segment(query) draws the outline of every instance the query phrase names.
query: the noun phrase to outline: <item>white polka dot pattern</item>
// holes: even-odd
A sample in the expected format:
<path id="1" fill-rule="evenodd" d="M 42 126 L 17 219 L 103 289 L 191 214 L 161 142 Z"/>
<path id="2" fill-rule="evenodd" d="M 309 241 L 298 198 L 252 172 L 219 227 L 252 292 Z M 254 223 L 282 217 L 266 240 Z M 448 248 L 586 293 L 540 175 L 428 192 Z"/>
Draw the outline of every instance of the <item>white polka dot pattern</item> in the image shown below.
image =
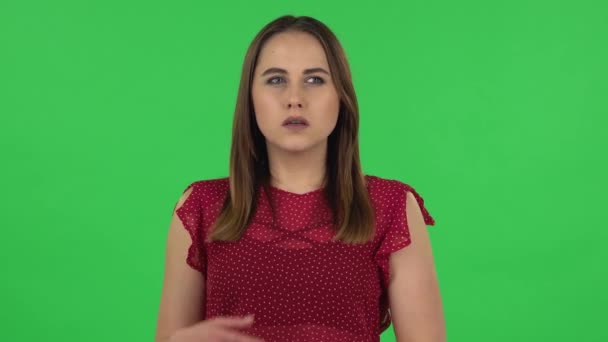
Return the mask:
<path id="1" fill-rule="evenodd" d="M 332 241 L 332 216 L 322 188 L 302 195 L 271 187 L 267 197 L 260 187 L 257 198 L 257 209 L 242 239 L 236 242 L 208 242 L 203 238 L 218 215 L 224 198 L 229 190 L 228 178 L 195 181 L 183 191 L 193 188 L 192 192 L 177 212 L 192 240 L 186 263 L 204 274 L 206 281 L 206 300 L 201 310 L 206 319 L 219 316 L 242 316 L 255 313 L 255 323 L 245 332 L 251 335 L 261 337 L 266 341 L 379 341 L 379 336 L 390 324 L 387 291 L 389 273 L 388 260 L 391 253 L 411 243 L 405 212 L 406 192 L 411 191 L 415 196 L 428 225 L 434 225 L 434 221 L 424 206 L 424 201 L 412 187 L 399 181 L 367 175 L 366 179 L 376 218 L 375 234 L 373 239 L 366 244 L 352 245 Z M 271 209 L 271 202 L 275 209 L 275 226 Z"/>

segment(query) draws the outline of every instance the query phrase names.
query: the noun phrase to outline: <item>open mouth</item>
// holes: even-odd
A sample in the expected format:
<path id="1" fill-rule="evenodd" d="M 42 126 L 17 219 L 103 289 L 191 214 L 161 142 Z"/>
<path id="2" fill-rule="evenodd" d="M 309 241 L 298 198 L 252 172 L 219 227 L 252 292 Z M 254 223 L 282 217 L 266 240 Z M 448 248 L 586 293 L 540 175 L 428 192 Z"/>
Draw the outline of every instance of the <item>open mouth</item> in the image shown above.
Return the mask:
<path id="1" fill-rule="evenodd" d="M 286 128 L 290 131 L 300 131 L 305 129 L 308 128 L 308 125 L 302 124 L 288 124 L 286 125 L 282 126 Z"/>
<path id="2" fill-rule="evenodd" d="M 307 120 L 304 117 L 300 116 L 291 116 L 284 121 L 283 124 L 284 127 L 294 128 L 298 128 L 307 127 L 309 124 Z"/>

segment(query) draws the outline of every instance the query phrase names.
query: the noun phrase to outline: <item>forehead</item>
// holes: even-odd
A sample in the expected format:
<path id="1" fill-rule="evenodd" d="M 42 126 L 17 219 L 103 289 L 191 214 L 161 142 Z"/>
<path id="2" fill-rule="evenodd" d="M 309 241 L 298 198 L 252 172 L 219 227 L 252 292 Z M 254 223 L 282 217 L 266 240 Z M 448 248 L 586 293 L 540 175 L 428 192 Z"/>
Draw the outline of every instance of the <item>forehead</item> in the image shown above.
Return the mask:
<path id="1" fill-rule="evenodd" d="M 304 32 L 283 32 L 273 36 L 266 41 L 259 54 L 257 62 L 259 69 L 270 67 L 279 67 L 287 69 L 303 69 L 313 67 L 327 67 L 328 65 L 325 52 L 321 44 L 316 37 Z"/>

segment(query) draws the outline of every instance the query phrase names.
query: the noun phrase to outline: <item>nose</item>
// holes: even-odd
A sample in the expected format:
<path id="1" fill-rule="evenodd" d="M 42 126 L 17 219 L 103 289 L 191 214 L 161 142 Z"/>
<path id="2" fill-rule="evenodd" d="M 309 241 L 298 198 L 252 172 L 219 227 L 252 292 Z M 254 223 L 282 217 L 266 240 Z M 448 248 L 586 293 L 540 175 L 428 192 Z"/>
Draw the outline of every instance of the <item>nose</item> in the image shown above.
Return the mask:
<path id="1" fill-rule="evenodd" d="M 302 95 L 301 94 L 301 90 L 296 86 L 292 86 L 288 94 L 287 101 L 287 108 L 290 109 L 294 108 L 299 109 L 303 108 L 303 104 L 304 100 Z"/>

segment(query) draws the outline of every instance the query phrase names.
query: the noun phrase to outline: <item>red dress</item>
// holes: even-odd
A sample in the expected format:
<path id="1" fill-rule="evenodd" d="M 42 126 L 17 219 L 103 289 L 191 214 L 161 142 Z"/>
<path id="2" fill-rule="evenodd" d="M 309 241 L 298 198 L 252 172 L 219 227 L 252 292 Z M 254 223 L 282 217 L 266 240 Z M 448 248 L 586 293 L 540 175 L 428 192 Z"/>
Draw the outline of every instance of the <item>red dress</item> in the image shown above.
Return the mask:
<path id="1" fill-rule="evenodd" d="M 389 327 L 391 322 L 387 292 L 390 253 L 411 244 L 405 213 L 406 192 L 411 191 L 417 200 L 427 225 L 434 225 L 434 220 L 425 208 L 423 199 L 412 187 L 400 181 L 365 175 L 367 186 L 376 216 L 376 234 L 372 241 L 361 245 L 351 245 L 330 241 L 332 215 L 321 188 L 304 194 L 298 194 L 271 187 L 269 194 L 275 208 L 276 229 L 272 224 L 271 207 L 263 191 L 258 192 L 258 207 L 243 237 L 237 242 L 205 242 L 205 234 L 218 215 L 224 198 L 229 191 L 228 178 L 195 181 L 185 189 L 193 188 L 192 192 L 176 213 L 192 238 L 186 262 L 205 276 L 206 292 L 201 308 L 204 317 L 255 315 L 253 326 L 242 332 L 262 338 L 266 341 L 379 341 L 380 334 Z"/>

